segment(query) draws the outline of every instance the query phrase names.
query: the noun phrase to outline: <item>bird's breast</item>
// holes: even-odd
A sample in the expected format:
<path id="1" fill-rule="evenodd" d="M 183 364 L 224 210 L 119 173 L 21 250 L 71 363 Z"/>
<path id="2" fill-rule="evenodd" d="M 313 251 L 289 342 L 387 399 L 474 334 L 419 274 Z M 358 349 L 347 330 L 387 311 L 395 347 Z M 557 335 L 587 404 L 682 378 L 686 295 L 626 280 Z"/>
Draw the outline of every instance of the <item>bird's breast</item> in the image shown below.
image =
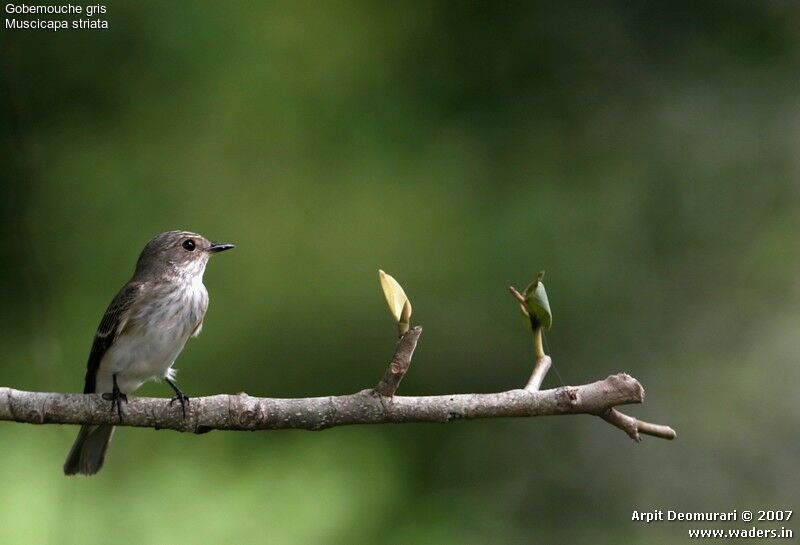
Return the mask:
<path id="1" fill-rule="evenodd" d="M 157 287 L 154 295 L 143 300 L 132 317 L 134 327 L 146 330 L 150 333 L 167 332 L 172 336 L 181 337 L 188 337 L 204 316 L 208 306 L 208 293 L 201 280 L 190 280 L 192 281 L 171 282 Z"/>
<path id="2" fill-rule="evenodd" d="M 114 373 L 118 374 L 119 385 L 122 392 L 130 392 L 149 379 L 164 377 L 182 350 L 188 338 L 201 322 L 208 307 L 208 293 L 201 281 L 193 282 L 178 282 L 153 286 L 153 290 L 144 297 L 133 309 L 127 325 L 119 335 L 104 357 L 98 377 L 98 388 L 101 377 L 107 382 Z M 107 385 L 102 385 L 107 388 L 98 391 L 109 391 Z"/>

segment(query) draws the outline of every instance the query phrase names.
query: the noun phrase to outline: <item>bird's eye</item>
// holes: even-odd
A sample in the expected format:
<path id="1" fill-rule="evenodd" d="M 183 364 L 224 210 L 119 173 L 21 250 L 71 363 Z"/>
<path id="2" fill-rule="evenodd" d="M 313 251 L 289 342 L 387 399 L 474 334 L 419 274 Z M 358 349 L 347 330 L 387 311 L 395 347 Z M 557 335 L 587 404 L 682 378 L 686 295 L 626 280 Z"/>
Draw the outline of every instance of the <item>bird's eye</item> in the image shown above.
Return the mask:
<path id="1" fill-rule="evenodd" d="M 190 239 L 186 239 L 182 244 L 183 248 L 188 251 L 194 251 L 196 246 L 194 241 Z"/>

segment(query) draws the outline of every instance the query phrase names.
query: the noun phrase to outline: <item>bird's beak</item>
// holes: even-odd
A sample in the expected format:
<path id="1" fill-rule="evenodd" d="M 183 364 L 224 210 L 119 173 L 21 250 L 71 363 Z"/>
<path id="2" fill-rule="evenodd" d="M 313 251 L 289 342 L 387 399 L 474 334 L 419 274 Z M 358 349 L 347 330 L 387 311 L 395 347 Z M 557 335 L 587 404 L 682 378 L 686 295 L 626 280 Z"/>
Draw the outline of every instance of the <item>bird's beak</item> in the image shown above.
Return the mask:
<path id="1" fill-rule="evenodd" d="M 233 244 L 227 243 L 212 243 L 208 250 L 211 253 L 216 253 L 231 249 L 235 247 Z"/>

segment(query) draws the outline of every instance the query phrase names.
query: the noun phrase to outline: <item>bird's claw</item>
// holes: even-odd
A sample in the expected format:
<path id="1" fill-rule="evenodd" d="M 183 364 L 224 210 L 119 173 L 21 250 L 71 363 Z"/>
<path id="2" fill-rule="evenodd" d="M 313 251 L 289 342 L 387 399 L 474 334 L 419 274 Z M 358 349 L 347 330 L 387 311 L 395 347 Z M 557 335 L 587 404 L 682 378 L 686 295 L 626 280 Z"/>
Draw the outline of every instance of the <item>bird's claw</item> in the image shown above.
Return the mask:
<path id="1" fill-rule="evenodd" d="M 186 406 L 188 406 L 190 402 L 190 398 L 182 392 L 177 392 L 176 395 L 171 398 L 169 405 L 172 406 L 175 401 L 179 401 L 181 405 L 182 413 L 184 420 L 186 416 Z"/>
<path id="2" fill-rule="evenodd" d="M 118 416 L 120 422 L 122 422 L 122 401 L 124 401 L 127 405 L 128 401 L 127 395 L 120 391 L 116 383 L 116 378 L 114 375 L 114 384 L 112 393 L 101 394 L 103 399 L 111 401 L 111 412 L 113 413 L 116 408 Z"/>

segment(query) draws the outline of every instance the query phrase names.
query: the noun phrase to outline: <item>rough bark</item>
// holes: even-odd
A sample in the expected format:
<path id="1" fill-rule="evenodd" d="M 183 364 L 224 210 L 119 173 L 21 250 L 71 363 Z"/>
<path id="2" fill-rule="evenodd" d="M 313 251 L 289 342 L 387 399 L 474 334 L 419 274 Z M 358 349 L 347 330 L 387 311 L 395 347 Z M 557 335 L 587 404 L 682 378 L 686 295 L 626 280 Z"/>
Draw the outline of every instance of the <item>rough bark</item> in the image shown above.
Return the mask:
<path id="1" fill-rule="evenodd" d="M 213 430 L 266 430 L 289 429 L 320 430 L 343 425 L 425 422 L 445 423 L 451 420 L 508 417 L 532 417 L 553 415 L 584 414 L 596 415 L 621 429 L 637 441 L 643 433 L 667 439 L 676 438 L 672 428 L 639 421 L 616 410 L 616 406 L 643 402 L 644 390 L 638 381 L 626 374 L 618 374 L 590 384 L 545 390 L 538 390 L 551 361 L 538 361 L 532 378 L 526 388 L 496 393 L 474 393 L 428 396 L 393 396 L 408 367 L 422 329 L 416 326 L 398 341 L 395 354 L 377 388 L 346 395 L 289 399 L 253 397 L 244 393 L 192 398 L 184 419 L 180 405 L 171 405 L 167 399 L 131 397 L 123 407 L 122 421 L 103 395 L 28 392 L 0 386 L 0 420 L 36 424 L 110 424 L 201 433 Z"/>

